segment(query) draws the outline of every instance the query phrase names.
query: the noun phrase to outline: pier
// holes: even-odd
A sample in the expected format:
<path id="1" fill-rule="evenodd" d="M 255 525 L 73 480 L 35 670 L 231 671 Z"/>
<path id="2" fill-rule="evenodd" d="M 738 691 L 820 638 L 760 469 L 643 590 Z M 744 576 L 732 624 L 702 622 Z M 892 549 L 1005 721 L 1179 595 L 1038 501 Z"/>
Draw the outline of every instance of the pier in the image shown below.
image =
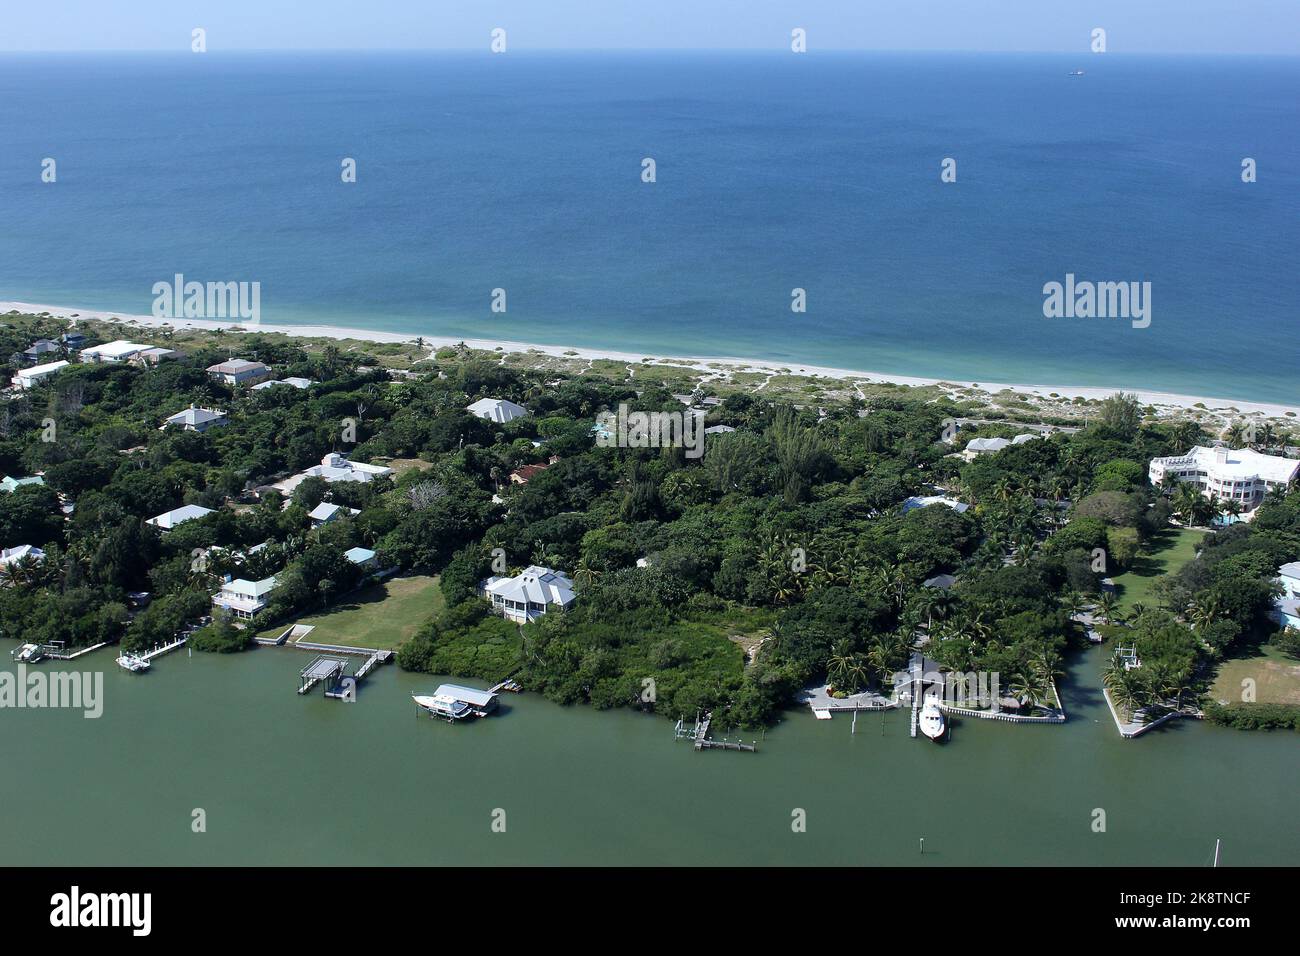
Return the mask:
<path id="1" fill-rule="evenodd" d="M 347 674 L 348 659 L 343 657 L 320 655 L 312 659 L 300 673 L 300 681 L 297 693 L 303 696 L 318 684 L 322 684 L 325 698 L 356 701 L 356 689 L 362 680 L 378 665 L 390 661 L 392 651 L 349 649 L 352 654 L 364 653 L 368 656 L 351 675 Z"/>
<path id="2" fill-rule="evenodd" d="M 684 718 L 680 718 L 675 726 L 675 739 L 692 739 L 695 751 L 715 749 L 749 752 L 756 752 L 756 742 L 746 743 L 739 741 L 731 741 L 725 738 L 721 740 L 712 739 L 708 735 L 711 722 L 711 715 L 705 713 L 703 721 L 697 717 L 693 726 L 688 729 L 684 722 Z"/>
<path id="3" fill-rule="evenodd" d="M 142 660 L 148 662 L 155 658 L 163 655 L 179 648 L 187 643 L 188 636 L 181 636 L 168 643 L 158 645 L 146 652 L 137 656 Z"/>
<path id="4" fill-rule="evenodd" d="M 39 645 L 39 652 L 42 657 L 58 660 L 71 660 L 107 646 L 109 642 L 103 642 L 74 651 L 68 652 L 63 641 L 55 641 Z"/>

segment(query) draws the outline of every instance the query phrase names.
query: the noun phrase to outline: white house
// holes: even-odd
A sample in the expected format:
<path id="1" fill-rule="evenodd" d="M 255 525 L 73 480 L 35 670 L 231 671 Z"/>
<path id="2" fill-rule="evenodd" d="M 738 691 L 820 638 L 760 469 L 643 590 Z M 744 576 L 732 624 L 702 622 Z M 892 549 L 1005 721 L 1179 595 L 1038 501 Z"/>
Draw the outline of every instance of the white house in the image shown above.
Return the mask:
<path id="1" fill-rule="evenodd" d="M 98 363 L 127 361 L 139 353 L 150 347 L 124 340 L 116 340 L 102 345 L 86 347 L 80 350 L 79 357 L 82 362 Z"/>
<path id="2" fill-rule="evenodd" d="M 483 398 L 467 406 L 466 410 L 476 416 L 495 423 L 502 424 L 528 415 L 528 411 L 521 406 L 507 400 Z"/>
<path id="3" fill-rule="evenodd" d="M 165 532 L 187 521 L 205 516 L 214 513 L 212 509 L 190 504 L 148 519 L 146 523 L 154 526 Z"/>
<path id="4" fill-rule="evenodd" d="M 160 430 L 170 426 L 180 428 L 184 430 L 202 433 L 211 428 L 227 425 L 229 420 L 224 411 L 217 409 L 198 408 L 192 405 L 186 409 L 166 418 Z"/>
<path id="5" fill-rule="evenodd" d="M 129 357 L 128 361 L 132 364 L 143 366 L 148 365 L 157 365 L 164 361 L 181 359 L 182 355 L 179 351 L 162 347 L 146 347 Z"/>
<path id="6" fill-rule="evenodd" d="M 45 552 L 40 548 L 30 545 L 20 545 L 15 547 L 0 549 L 0 567 L 7 567 L 12 564 L 25 559 L 40 563 L 45 559 Z"/>
<path id="7" fill-rule="evenodd" d="M 1004 438 L 974 438 L 969 441 L 961 455 L 969 462 L 981 454 L 997 452 L 1009 446 L 1011 442 Z"/>
<path id="8" fill-rule="evenodd" d="M 277 483 L 271 486 L 288 495 L 304 480 L 309 477 L 319 477 L 329 483 L 345 481 L 369 482 L 378 477 L 390 475 L 394 472 L 390 467 L 349 461 L 344 455 L 332 451 L 323 457 L 320 465 L 311 467 L 296 475 Z"/>
<path id="9" fill-rule="evenodd" d="M 241 359 L 232 359 L 209 367 L 206 370 L 210 378 L 233 387 L 258 384 L 271 378 L 274 373 L 263 363 Z"/>
<path id="10" fill-rule="evenodd" d="M 495 612 L 517 623 L 527 623 L 555 608 L 566 609 L 575 601 L 573 581 L 561 573 L 541 566 L 531 566 L 513 578 L 491 577 L 480 583 L 479 594 L 491 602 Z"/>
<path id="11" fill-rule="evenodd" d="M 348 508 L 337 504 L 320 502 L 309 514 L 313 528 L 318 528 L 336 519 L 361 513 L 358 509 Z"/>
<path id="12" fill-rule="evenodd" d="M 213 606 L 230 611 L 235 617 L 245 620 L 251 620 L 267 606 L 270 594 L 276 583 L 276 577 L 272 576 L 258 581 L 252 581 L 245 579 L 236 579 L 223 583 L 221 589 L 212 599 Z"/>
<path id="13" fill-rule="evenodd" d="M 1273 617 L 1281 627 L 1291 627 L 1300 629 L 1300 561 L 1283 564 L 1279 569 L 1277 583 L 1281 586 L 1282 594 L 1275 600 Z"/>
<path id="14" fill-rule="evenodd" d="M 1196 483 L 1204 496 L 1250 504 L 1258 502 L 1272 489 L 1292 485 L 1300 471 L 1300 460 L 1262 454 L 1250 449 L 1232 449 L 1222 446 L 1205 447 L 1196 445 L 1186 455 L 1151 459 L 1148 476 L 1152 484 L 1175 481 Z"/>
<path id="15" fill-rule="evenodd" d="M 20 388 L 26 389 L 31 388 L 44 379 L 53 375 L 70 364 L 66 359 L 35 366 L 20 370 L 11 378 L 12 383 Z"/>

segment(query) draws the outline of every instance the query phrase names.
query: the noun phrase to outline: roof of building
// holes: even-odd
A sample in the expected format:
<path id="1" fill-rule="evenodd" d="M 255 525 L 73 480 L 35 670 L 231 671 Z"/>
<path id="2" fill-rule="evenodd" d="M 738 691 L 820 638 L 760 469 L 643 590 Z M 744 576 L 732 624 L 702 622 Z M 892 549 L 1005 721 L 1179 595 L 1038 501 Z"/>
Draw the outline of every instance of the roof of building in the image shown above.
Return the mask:
<path id="1" fill-rule="evenodd" d="M 973 438 L 966 446 L 966 450 L 971 451 L 1000 451 L 1008 446 L 1012 443 L 1005 438 L 995 437 L 993 438 Z"/>
<path id="2" fill-rule="evenodd" d="M 376 557 L 376 551 L 362 547 L 355 547 L 346 551 L 344 555 L 348 560 L 356 564 L 363 564 Z"/>
<path id="3" fill-rule="evenodd" d="M 314 520 L 323 521 L 327 521 L 340 512 L 347 514 L 359 514 L 358 510 L 331 503 L 322 502 L 310 511 L 308 516 Z"/>
<path id="4" fill-rule="evenodd" d="M 147 346 L 123 340 L 115 340 L 111 342 L 85 348 L 80 351 L 83 356 L 87 355 L 114 358 L 124 357 L 144 350 Z"/>
<path id="5" fill-rule="evenodd" d="M 508 600 L 541 604 L 570 604 L 575 598 L 573 581 L 560 572 L 540 566 L 531 566 L 513 578 L 497 577 L 489 578 L 484 587 L 488 592 Z"/>
<path id="6" fill-rule="evenodd" d="M 212 509 L 196 505 L 190 504 L 148 519 L 147 523 L 163 529 L 171 529 L 186 521 L 202 517 L 214 513 Z"/>
<path id="7" fill-rule="evenodd" d="M 511 473 L 511 478 L 518 478 L 525 483 L 538 474 L 546 470 L 550 466 L 546 464 L 528 464 L 520 467 Z"/>
<path id="8" fill-rule="evenodd" d="M 950 574 L 939 574 L 924 581 L 922 586 L 943 590 L 947 590 L 954 586 L 957 580 L 955 576 Z"/>
<path id="9" fill-rule="evenodd" d="M 466 410 L 475 415 L 499 423 L 504 423 L 528 414 L 527 409 L 515 403 L 503 399 L 485 398 L 474 402 L 467 406 Z"/>
<path id="10" fill-rule="evenodd" d="M 60 360 L 52 362 L 34 366 L 24 369 L 20 369 L 16 374 L 20 377 L 37 377 L 50 374 L 64 367 L 69 366 L 69 362 L 65 360 Z"/>
<path id="11" fill-rule="evenodd" d="M 965 513 L 970 506 L 965 503 L 940 495 L 916 496 L 907 498 L 903 503 L 902 508 L 903 513 L 937 504 L 942 504 L 959 513 Z"/>
<path id="12" fill-rule="evenodd" d="M 1213 467 L 1218 475 L 1235 479 L 1259 478 L 1268 481 L 1289 481 L 1294 479 L 1300 471 L 1300 460 L 1268 455 L 1249 449 L 1231 449 L 1221 446 L 1194 446 L 1186 455 L 1152 459 L 1153 463 L 1170 464 L 1189 459 L 1193 460 L 1198 469 Z"/>
<path id="13" fill-rule="evenodd" d="M 1279 575 L 1300 580 L 1300 561 L 1286 563 L 1279 567 Z"/>
<path id="14" fill-rule="evenodd" d="M 291 386 L 300 389 L 305 389 L 316 383 L 313 380 L 301 377 L 287 377 L 283 379 L 278 379 L 262 382 L 252 387 L 256 390 L 264 390 L 279 385 Z"/>
<path id="15" fill-rule="evenodd" d="M 228 374 L 237 374 L 244 371 L 267 370 L 267 366 L 260 362 L 238 359 L 233 359 L 207 367 L 207 371 L 211 373 Z"/>
<path id="16" fill-rule="evenodd" d="M 25 544 L 0 550 L 0 565 L 6 566 L 14 562 L 27 558 L 37 561 L 44 560 L 45 552 L 40 548 Z"/>
<path id="17" fill-rule="evenodd" d="M 5 476 L 0 482 L 0 488 L 10 491 L 22 486 L 31 485 L 45 485 L 44 477 L 39 476 L 31 476 L 16 478 L 9 476 Z"/>
<path id="18" fill-rule="evenodd" d="M 190 407 L 170 416 L 165 419 L 167 424 L 196 426 L 226 419 L 225 411 L 217 409 L 209 409 L 190 406 Z"/>
<path id="19" fill-rule="evenodd" d="M 437 688 L 436 695 L 448 697 L 475 706 L 481 707 L 486 706 L 494 700 L 496 695 L 490 692 L 455 684 L 442 684 Z"/>
<path id="20" fill-rule="evenodd" d="M 253 581 L 242 578 L 224 582 L 221 587 L 222 591 L 252 598 L 261 598 L 272 590 L 276 583 L 275 575 L 261 580 Z"/>

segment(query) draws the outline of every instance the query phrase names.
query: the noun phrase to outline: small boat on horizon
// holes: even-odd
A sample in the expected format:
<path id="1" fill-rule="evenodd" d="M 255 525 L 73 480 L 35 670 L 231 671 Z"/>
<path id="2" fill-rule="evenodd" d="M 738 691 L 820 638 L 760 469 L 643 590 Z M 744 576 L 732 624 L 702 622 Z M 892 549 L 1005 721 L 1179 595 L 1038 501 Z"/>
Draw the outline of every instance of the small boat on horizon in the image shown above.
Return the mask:
<path id="1" fill-rule="evenodd" d="M 922 733 L 931 740 L 937 742 L 941 740 L 946 730 L 946 718 L 934 699 L 930 698 L 926 700 L 920 714 L 918 724 Z"/>
<path id="2" fill-rule="evenodd" d="M 1068 73 L 1069 76 L 1080 76 L 1084 75 L 1085 70 L 1075 70 Z"/>

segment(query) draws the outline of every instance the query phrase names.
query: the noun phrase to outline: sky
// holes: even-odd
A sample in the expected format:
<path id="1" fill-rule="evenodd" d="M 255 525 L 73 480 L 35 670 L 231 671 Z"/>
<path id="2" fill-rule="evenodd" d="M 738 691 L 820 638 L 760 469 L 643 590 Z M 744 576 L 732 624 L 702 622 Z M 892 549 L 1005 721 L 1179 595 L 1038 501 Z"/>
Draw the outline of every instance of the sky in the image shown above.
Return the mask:
<path id="1" fill-rule="evenodd" d="M 1300 54 L 1300 0 L 777 0 L 39 0 L 5 0 L 0 5 L 0 51 L 188 51 L 193 27 L 207 30 L 208 51 L 347 49 L 487 49 L 491 29 L 505 28 L 510 49 L 788 49 L 792 27 L 807 30 L 809 53 L 821 49 L 1087 52 L 1094 27 L 1105 28 L 1108 52 Z"/>

